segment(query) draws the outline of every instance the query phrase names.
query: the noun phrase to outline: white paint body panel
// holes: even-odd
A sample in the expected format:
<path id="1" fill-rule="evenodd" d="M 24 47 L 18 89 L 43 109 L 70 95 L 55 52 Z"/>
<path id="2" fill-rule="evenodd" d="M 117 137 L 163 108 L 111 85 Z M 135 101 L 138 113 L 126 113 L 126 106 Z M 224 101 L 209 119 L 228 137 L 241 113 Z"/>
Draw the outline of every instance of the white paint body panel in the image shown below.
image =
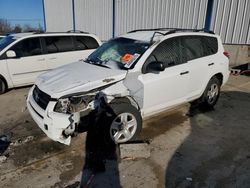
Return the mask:
<path id="1" fill-rule="evenodd" d="M 86 92 L 111 83 L 119 81 L 125 78 L 127 71 L 121 70 L 114 70 L 94 65 L 86 63 L 81 61 L 67 65 L 63 66 L 48 72 L 39 76 L 35 84 L 43 91 L 48 94 L 53 98 L 59 98 L 66 95 L 81 92 Z M 107 83 L 103 81 L 105 79 L 112 79 L 112 81 Z"/>
<path id="2" fill-rule="evenodd" d="M 16 87 L 26 85 L 33 84 L 38 75 L 44 72 L 48 69 L 47 66 L 45 59 L 43 56 L 44 55 L 39 55 L 35 56 L 25 57 L 18 58 L 14 58 L 6 59 L 7 64 L 9 72 L 10 75 L 13 83 L 13 86 Z"/>
<path id="3" fill-rule="evenodd" d="M 182 75 L 181 77 L 180 73 L 184 72 L 189 71 L 188 64 L 181 64 L 181 65 L 170 67 L 166 69 L 158 74 L 153 73 L 149 73 L 140 75 L 138 79 L 141 81 L 144 87 L 143 91 L 143 107 L 142 112 L 143 110 L 143 116 L 148 116 L 158 112 L 166 108 L 166 107 L 170 107 L 178 104 L 182 102 L 186 101 L 188 87 L 187 87 L 190 79 L 188 74 Z"/>

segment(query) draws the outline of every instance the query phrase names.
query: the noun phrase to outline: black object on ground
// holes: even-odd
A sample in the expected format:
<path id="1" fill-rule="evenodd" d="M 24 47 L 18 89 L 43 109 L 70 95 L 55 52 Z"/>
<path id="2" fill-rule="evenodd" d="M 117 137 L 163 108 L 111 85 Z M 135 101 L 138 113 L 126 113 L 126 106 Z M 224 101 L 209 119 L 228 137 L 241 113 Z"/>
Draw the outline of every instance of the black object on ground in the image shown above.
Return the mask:
<path id="1" fill-rule="evenodd" d="M 1 155 L 6 151 L 10 144 L 10 136 L 8 135 L 0 135 L 0 155 Z"/>

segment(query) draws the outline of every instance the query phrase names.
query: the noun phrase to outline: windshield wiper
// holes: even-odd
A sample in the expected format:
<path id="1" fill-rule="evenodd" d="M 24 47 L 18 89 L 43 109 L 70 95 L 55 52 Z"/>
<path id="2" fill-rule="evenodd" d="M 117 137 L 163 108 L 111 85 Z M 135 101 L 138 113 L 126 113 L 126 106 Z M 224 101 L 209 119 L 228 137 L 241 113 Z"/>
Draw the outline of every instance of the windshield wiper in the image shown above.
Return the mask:
<path id="1" fill-rule="evenodd" d="M 96 59 L 100 60 L 96 62 L 89 58 L 88 58 L 84 61 L 86 62 L 90 64 L 91 64 L 103 67 L 111 69 L 109 68 L 111 67 L 109 67 L 105 65 L 103 65 L 104 61 L 103 61 L 99 58 Z"/>
<path id="2" fill-rule="evenodd" d="M 89 58 L 87 58 L 83 61 L 90 64 L 93 64 L 95 62 Z"/>
<path id="3" fill-rule="evenodd" d="M 102 64 L 97 63 L 93 63 L 93 65 L 99 66 L 103 67 L 108 68 L 110 69 L 111 68 L 107 66 Z"/>

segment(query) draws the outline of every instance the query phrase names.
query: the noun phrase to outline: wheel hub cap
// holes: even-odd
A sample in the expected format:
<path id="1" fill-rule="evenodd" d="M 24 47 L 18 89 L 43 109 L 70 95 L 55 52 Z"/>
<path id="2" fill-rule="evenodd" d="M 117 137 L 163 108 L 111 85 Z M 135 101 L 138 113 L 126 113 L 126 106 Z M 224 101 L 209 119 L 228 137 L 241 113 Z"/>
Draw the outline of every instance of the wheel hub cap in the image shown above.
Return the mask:
<path id="1" fill-rule="evenodd" d="M 208 99 L 209 104 L 210 103 L 213 103 L 216 99 L 219 92 L 219 89 L 217 84 L 212 84 L 209 90 L 208 91 L 207 95 Z"/>
<path id="2" fill-rule="evenodd" d="M 121 113 L 123 114 L 119 114 L 113 121 L 110 128 L 110 133 L 111 137 L 116 143 L 120 143 L 125 142 L 131 139 L 134 135 L 136 131 L 137 127 L 137 123 L 136 119 L 134 115 L 130 113 Z"/>

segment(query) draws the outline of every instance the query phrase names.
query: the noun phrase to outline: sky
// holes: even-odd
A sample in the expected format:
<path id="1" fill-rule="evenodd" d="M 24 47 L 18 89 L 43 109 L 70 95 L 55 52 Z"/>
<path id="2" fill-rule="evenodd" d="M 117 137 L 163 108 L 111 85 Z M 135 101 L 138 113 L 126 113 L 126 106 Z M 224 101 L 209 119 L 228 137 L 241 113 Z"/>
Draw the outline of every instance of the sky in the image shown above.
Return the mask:
<path id="1" fill-rule="evenodd" d="M 43 28 L 44 26 L 43 9 L 43 5 L 42 0 L 0 0 L 0 19 L 7 19 L 13 26 L 16 24 L 24 25 L 25 24 L 29 24 L 36 27 L 40 24 Z"/>

